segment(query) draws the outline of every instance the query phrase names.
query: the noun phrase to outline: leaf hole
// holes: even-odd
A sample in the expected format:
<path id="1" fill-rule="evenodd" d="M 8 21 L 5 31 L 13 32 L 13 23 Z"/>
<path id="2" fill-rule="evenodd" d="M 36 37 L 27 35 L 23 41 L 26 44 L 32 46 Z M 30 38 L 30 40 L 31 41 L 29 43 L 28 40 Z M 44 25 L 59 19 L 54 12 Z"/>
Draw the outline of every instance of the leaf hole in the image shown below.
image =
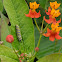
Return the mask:
<path id="1" fill-rule="evenodd" d="M 38 60 L 35 56 L 34 62 L 38 61 Z"/>
<path id="2" fill-rule="evenodd" d="M 9 21 L 8 26 L 11 26 L 11 23 Z"/>

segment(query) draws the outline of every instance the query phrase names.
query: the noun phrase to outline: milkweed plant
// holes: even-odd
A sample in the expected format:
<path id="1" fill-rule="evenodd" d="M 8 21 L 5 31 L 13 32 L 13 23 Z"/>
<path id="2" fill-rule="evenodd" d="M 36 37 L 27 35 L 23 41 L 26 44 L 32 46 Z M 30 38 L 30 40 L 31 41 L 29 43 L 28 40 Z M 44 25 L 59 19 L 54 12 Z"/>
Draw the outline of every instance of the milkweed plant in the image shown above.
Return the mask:
<path id="1" fill-rule="evenodd" d="M 1 36 L 1 41 L 0 41 L 0 58 L 1 60 L 0 60 L 1 62 L 57 62 L 58 61 L 58 62 L 62 62 L 61 56 L 62 57 L 62 53 L 60 52 L 62 47 L 61 47 L 58 49 L 58 52 L 56 52 L 56 47 L 58 42 L 60 42 L 60 41 L 62 38 L 60 34 L 61 34 L 62 27 L 61 27 L 61 17 L 60 16 L 61 16 L 61 12 L 60 12 L 60 5 L 62 4 L 57 2 L 57 1 L 52 1 L 52 2 L 49 2 L 49 6 L 48 7 L 46 7 L 47 9 L 43 9 L 44 12 L 45 12 L 45 15 L 42 15 L 42 11 L 39 9 L 40 8 L 42 9 L 40 5 L 40 3 L 37 3 L 35 0 L 34 2 L 29 2 L 29 4 L 26 3 L 27 1 L 24 1 L 24 0 L 3 0 L 3 3 L 2 3 L 5 9 L 6 13 L 7 13 L 8 17 L 5 16 L 5 15 L 3 15 L 4 10 L 3 12 L 0 12 L 1 18 L 0 18 L 0 26 L 2 27 L 0 28 L 1 30 L 0 31 L 2 32 L 0 33 L 1 35 L 0 36 Z M 34 36 L 34 28 L 36 28 L 39 33 L 39 38 L 38 41 L 37 40 L 35 40 L 36 36 Z M 47 48 L 47 51 L 46 48 L 44 50 L 42 48 L 46 46 L 47 47 L 46 45 L 46 42 L 51 42 L 51 44 L 53 43 L 54 44 L 53 47 L 51 45 Z M 41 28 L 38 23 L 39 22 L 38 19 L 40 19 L 41 22 L 43 22 L 41 23 Z M 55 51 L 51 53 L 48 52 L 48 48 L 50 49 L 49 51 Z M 43 17 L 43 20 L 41 20 L 41 17 Z M 45 41 L 41 39 L 47 39 Z M 29 9 L 27 9 L 29 5 Z M 42 40 L 44 43 L 42 43 Z M 35 43 L 38 43 L 35 45 Z M 40 44 L 42 47 L 40 47 Z M 50 49 L 50 48 L 53 48 L 53 49 Z M 40 52 L 42 51 L 43 53 Z M 44 50 L 46 50 L 45 52 Z M 46 55 L 45 53 L 47 53 Z M 62 43 L 62 40 L 61 43 Z M 22 2 L 24 2 L 22 3 Z M 20 6 L 22 6 L 20 7 Z M 33 23 L 33 22 L 35 22 Z M 34 26 L 34 25 L 36 25 Z M 44 25 L 46 25 L 44 26 Z M 47 40 L 49 40 L 47 41 Z M 4 41 L 2 42 L 2 41 Z M 45 43 L 45 45 L 44 44 Z M 48 44 L 49 45 L 49 43 Z M 41 2 L 41 1 L 40 1 Z M 13 3 L 14 3 L 14 4 Z M 46 5 L 46 4 L 45 4 Z M 27 5 L 28 5 L 28 6 Z M 20 9 L 21 8 L 21 9 Z M 36 33 L 35 33 L 36 34 Z M 35 37 L 35 38 L 34 37 Z M 37 41 L 37 42 L 36 41 Z M 43 45 L 43 46 L 42 45 Z M 59 47 L 59 46 L 58 46 Z M 54 48 L 53 47 L 54 47 Z M 44 52 L 43 51 L 44 51 Z M 49 53 L 49 54 L 48 53 Z M 60 55 L 61 54 L 61 55 Z"/>

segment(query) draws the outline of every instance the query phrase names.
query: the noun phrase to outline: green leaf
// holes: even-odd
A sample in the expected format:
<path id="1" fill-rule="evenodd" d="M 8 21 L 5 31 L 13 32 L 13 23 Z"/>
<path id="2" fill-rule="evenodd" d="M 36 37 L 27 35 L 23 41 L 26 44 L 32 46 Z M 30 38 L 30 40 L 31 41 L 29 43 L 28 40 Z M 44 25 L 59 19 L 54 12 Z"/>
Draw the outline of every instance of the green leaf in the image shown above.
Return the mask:
<path id="1" fill-rule="evenodd" d="M 23 0 L 3 0 L 3 3 L 9 18 L 11 23 L 11 33 L 14 37 L 14 43 L 13 44 L 15 48 L 17 48 L 22 47 L 18 44 L 21 42 L 18 43 L 16 35 L 15 26 L 17 23 L 19 25 L 21 30 L 21 34 L 23 39 L 24 44 L 25 52 L 32 52 L 34 49 L 34 44 L 35 46 L 34 41 L 34 29 L 32 21 L 32 19 L 25 16 L 25 14 L 28 14 L 29 10 L 28 12 L 28 7 L 25 1 Z"/>
<path id="2" fill-rule="evenodd" d="M 0 11 L 3 12 L 3 5 L 2 0 L 0 0 Z"/>
<path id="3" fill-rule="evenodd" d="M 18 62 L 18 61 L 8 57 L 1 55 L 0 54 L 1 62 Z"/>
<path id="4" fill-rule="evenodd" d="M 0 19 L 0 42 L 1 40 L 1 17 Z"/>
<path id="5" fill-rule="evenodd" d="M 57 54 L 52 54 L 39 59 L 37 62 L 47 62 L 45 61 L 50 62 L 62 62 L 62 53 L 55 53 Z"/>
<path id="6" fill-rule="evenodd" d="M 30 2 L 34 2 L 39 0 L 26 0 L 29 5 Z"/>
<path id="7" fill-rule="evenodd" d="M 0 57 L 0 62 L 1 62 L 1 58 Z"/>
<path id="8" fill-rule="evenodd" d="M 18 60 L 18 57 L 17 56 L 12 49 L 7 47 L 3 45 L 0 45 L 0 58 L 1 56 L 1 55 L 7 58 L 11 59 Z M 2 57 L 2 59 L 3 59 L 3 58 Z"/>
<path id="9" fill-rule="evenodd" d="M 11 48 L 12 48 L 11 44 L 7 42 L 6 41 L 6 36 L 10 34 L 10 30 L 9 32 L 10 27 L 8 27 L 8 25 L 6 21 L 8 21 L 8 20 L 2 13 L 1 15 L 1 41 L 3 41 L 3 44 Z"/>
<path id="10" fill-rule="evenodd" d="M 46 7 L 48 4 L 47 5 L 48 1 L 49 0 L 39 0 L 40 6 L 45 9 L 46 9 Z"/>

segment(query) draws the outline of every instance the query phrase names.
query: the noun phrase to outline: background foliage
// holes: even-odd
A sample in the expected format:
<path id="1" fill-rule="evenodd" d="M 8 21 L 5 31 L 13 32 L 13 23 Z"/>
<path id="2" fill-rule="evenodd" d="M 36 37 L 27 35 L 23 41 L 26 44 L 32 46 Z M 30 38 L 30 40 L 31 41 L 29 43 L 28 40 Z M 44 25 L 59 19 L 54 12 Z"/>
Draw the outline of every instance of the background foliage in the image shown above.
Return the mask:
<path id="1" fill-rule="evenodd" d="M 12 48 L 11 44 L 7 43 L 5 40 L 5 39 L 8 34 L 12 34 L 14 36 L 15 42 L 14 40 L 13 45 L 16 50 L 21 49 L 22 52 L 26 51 L 24 52 L 28 53 L 32 53 L 33 52 L 35 47 L 37 44 L 39 37 L 39 33 L 35 25 L 36 24 L 31 22 L 33 21 L 34 23 L 34 20 L 30 18 L 25 17 L 25 13 L 26 15 L 29 11 L 29 2 L 31 2 L 35 1 L 40 4 L 39 10 L 38 8 L 37 11 L 39 11 L 40 9 L 41 13 L 41 17 L 37 19 L 36 19 L 39 26 L 40 27 L 41 27 L 42 21 L 44 14 L 47 18 L 47 14 L 46 16 L 45 11 L 49 6 L 50 1 L 58 1 L 58 3 L 61 3 L 62 3 L 62 2 L 61 0 L 2 0 L 4 1 L 0 0 L 0 11 L 3 13 L 0 13 L 1 19 L 0 17 L 0 21 L 1 25 L 0 23 L 1 29 L 0 27 L 2 35 L 1 33 L 0 36 L 1 34 L 1 39 L 0 40 L 5 42 L 3 44 L 8 47 L 11 48 Z M 43 36 L 41 40 L 41 42 L 39 48 L 40 49 L 36 56 L 38 59 L 43 57 L 47 55 L 49 55 L 53 53 L 57 53 L 58 53 L 60 48 L 62 48 L 61 44 L 62 46 L 62 40 L 58 41 L 56 46 L 55 47 L 55 42 L 53 42 L 49 41 L 49 39 Z M 20 27 L 20 29 L 22 36 L 23 39 L 22 42 L 18 42 L 16 35 L 15 26 L 17 23 Z M 61 4 L 60 8 L 59 8 L 61 13 L 62 15 L 62 4 Z M 11 26 L 8 26 L 8 20 L 10 20 Z M 61 18 L 60 17 L 62 18 L 62 16 L 61 14 L 61 16 L 57 18 L 57 20 Z M 47 23 L 44 22 L 44 27 L 45 27 Z M 55 58 L 57 56 L 54 54 Z M 62 36 L 62 33 L 59 34 Z M 59 51 L 62 52 L 62 49 Z M 60 25 L 62 26 L 62 22 Z M 3 57 L 3 55 L 0 56 L 1 57 Z M 18 61 L 14 61 L 12 62 L 16 62 Z M 7 56 L 6 59 L 8 58 L 10 60 Z M 43 60 L 46 58 L 41 59 Z M 0 48 L 4 48 L 3 49 L 5 48 L 1 47 Z M 34 35 L 35 33 L 35 37 Z M 4 58 L 3 60 L 5 60 Z"/>

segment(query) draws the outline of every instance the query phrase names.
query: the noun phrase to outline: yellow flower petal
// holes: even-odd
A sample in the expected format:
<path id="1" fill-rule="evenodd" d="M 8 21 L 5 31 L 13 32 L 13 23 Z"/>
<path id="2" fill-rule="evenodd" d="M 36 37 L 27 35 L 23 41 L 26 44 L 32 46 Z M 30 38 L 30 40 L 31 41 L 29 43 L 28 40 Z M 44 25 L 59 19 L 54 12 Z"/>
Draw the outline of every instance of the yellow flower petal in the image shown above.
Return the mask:
<path id="1" fill-rule="evenodd" d="M 33 2 L 31 3 L 30 1 L 30 9 L 34 10 L 38 8 L 40 4 L 35 3 L 37 2 Z"/>
<path id="2" fill-rule="evenodd" d="M 62 13 L 58 12 L 61 10 L 57 9 L 59 10 L 52 9 L 51 12 L 51 14 L 53 18 L 57 17 Z"/>
<path id="3" fill-rule="evenodd" d="M 55 28 L 59 26 L 59 23 L 54 24 L 56 25 L 52 24 L 51 27 L 51 28 Z"/>
<path id="4" fill-rule="evenodd" d="M 57 27 L 56 30 L 56 32 L 59 32 L 62 28 L 62 27 Z"/>
<path id="5" fill-rule="evenodd" d="M 60 3 L 57 3 L 57 1 L 53 2 L 50 2 L 50 4 L 51 8 L 56 9 L 60 6 Z"/>
<path id="6" fill-rule="evenodd" d="M 52 24 L 51 27 L 53 32 L 59 32 L 62 28 L 62 27 L 59 27 L 59 23 L 55 23 L 57 24 Z"/>

